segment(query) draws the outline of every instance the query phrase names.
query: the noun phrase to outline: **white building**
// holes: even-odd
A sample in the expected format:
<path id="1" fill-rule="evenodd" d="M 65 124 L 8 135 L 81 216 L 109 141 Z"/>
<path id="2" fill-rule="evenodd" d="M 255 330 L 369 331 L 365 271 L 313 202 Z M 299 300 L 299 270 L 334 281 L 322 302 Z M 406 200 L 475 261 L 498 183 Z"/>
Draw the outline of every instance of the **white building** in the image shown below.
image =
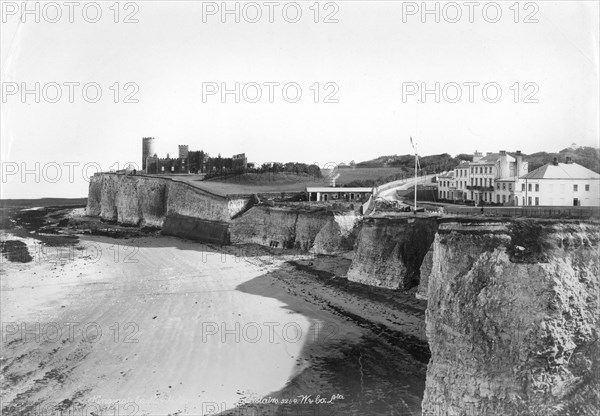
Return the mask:
<path id="1" fill-rule="evenodd" d="M 488 152 L 484 155 L 480 152 L 474 153 L 472 162 L 463 161 L 452 172 L 439 175 L 438 180 L 438 195 L 439 199 L 462 201 L 472 201 L 476 203 L 491 203 L 513 205 L 517 202 L 514 197 L 517 179 L 528 172 L 528 162 L 523 160 L 521 152 L 517 151 L 514 158 L 505 151 L 497 153 Z"/>
<path id="2" fill-rule="evenodd" d="M 437 176 L 438 194 L 438 198 L 448 200 L 455 200 L 459 198 L 456 194 L 456 187 L 454 177 L 456 171 L 451 171 L 449 172 L 443 172 Z"/>
<path id="3" fill-rule="evenodd" d="M 346 188 L 342 187 L 307 187 L 306 192 L 308 196 L 308 201 L 338 201 L 363 202 L 367 201 L 372 194 L 374 188 L 368 187 L 350 187 Z"/>
<path id="4" fill-rule="evenodd" d="M 565 163 L 560 163 L 555 159 L 553 163 L 547 164 L 519 178 L 518 189 L 514 194 L 520 205 L 561 206 L 600 206 L 600 175 L 576 163 L 572 163 L 569 157 Z"/>

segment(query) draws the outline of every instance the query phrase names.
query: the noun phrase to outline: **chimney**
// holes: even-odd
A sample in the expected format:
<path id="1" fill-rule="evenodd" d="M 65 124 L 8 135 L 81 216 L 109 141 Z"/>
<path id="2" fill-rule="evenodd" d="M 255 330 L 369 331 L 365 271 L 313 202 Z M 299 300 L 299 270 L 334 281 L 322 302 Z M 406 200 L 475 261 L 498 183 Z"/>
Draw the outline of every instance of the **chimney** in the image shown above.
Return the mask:
<path id="1" fill-rule="evenodd" d="M 502 156 L 506 156 L 506 151 L 504 150 L 500 150 L 500 155 Z"/>
<path id="2" fill-rule="evenodd" d="M 568 164 L 572 164 L 573 162 L 572 163 L 572 158 L 570 157 L 566 157 L 566 163 Z"/>
<path id="3" fill-rule="evenodd" d="M 517 150 L 516 153 L 516 157 L 515 176 L 517 177 L 521 176 L 522 162 L 522 155 L 520 150 Z"/>
<path id="4" fill-rule="evenodd" d="M 553 165 L 556 166 L 558 165 L 558 159 L 559 158 L 555 157 L 553 159 Z"/>

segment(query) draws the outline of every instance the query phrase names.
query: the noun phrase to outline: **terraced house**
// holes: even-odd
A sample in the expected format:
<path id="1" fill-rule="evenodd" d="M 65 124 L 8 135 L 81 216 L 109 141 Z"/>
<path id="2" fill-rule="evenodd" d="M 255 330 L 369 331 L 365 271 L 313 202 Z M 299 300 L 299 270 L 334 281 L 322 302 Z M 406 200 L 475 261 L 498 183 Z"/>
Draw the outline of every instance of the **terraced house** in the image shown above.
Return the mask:
<path id="1" fill-rule="evenodd" d="M 521 152 L 517 151 L 514 158 L 503 150 L 497 153 L 488 152 L 484 156 L 480 151 L 474 153 L 472 162 L 462 161 L 453 171 L 444 173 L 438 176 L 438 198 L 455 201 L 472 201 L 477 204 L 482 203 L 493 203 L 509 205 L 518 205 L 514 194 L 520 176 L 528 173 L 528 162 L 523 160 Z"/>

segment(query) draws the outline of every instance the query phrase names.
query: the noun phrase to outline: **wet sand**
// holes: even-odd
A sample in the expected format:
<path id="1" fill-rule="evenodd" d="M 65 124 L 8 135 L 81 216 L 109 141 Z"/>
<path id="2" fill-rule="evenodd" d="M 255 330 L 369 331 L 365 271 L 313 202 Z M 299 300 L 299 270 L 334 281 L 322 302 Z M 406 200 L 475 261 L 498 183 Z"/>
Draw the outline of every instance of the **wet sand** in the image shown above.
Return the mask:
<path id="1" fill-rule="evenodd" d="M 77 235 L 76 243 L 53 245 L 53 251 L 38 250 L 48 244 L 37 234 L 31 239 L 23 229 L 2 232 L 2 240 L 22 241 L 32 253 L 32 262 L 9 261 L 3 254 L 1 276 L 2 350 L 2 414 L 57 414 L 61 411 L 76 414 L 201 415 L 206 414 L 293 414 L 419 415 L 429 354 L 424 336 L 424 303 L 409 295 L 353 284 L 342 278 L 350 263 L 347 259 L 286 252 L 273 253 L 262 247 L 213 247 L 134 229 L 102 232 L 111 236 L 84 234 L 86 220 L 72 216 L 60 226 Z M 266 405 L 244 404 L 259 400 L 272 402 Z M 313 403 L 320 395 L 327 403 Z"/>

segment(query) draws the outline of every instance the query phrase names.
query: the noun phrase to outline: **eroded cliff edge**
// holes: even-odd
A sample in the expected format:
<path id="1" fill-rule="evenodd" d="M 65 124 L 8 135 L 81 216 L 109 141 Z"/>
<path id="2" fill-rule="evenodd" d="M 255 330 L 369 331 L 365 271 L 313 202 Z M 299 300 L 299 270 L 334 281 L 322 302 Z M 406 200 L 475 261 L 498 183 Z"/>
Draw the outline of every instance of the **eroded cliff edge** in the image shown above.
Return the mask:
<path id="1" fill-rule="evenodd" d="M 88 215 L 95 215 L 107 220 L 115 221 L 122 224 L 161 227 L 170 215 L 197 218 L 212 221 L 229 222 L 231 218 L 244 210 L 250 202 L 251 197 L 226 197 L 208 193 L 187 184 L 166 178 L 159 178 L 148 176 L 136 176 L 107 173 L 97 173 L 91 179 L 89 187 L 88 202 L 86 210 Z"/>
<path id="2" fill-rule="evenodd" d="M 245 244 L 252 243 L 271 247 L 309 251 L 319 254 L 336 254 L 352 250 L 359 226 L 361 216 L 352 211 L 331 211 L 324 208 L 276 207 L 257 205 L 255 195 L 220 196 L 203 191 L 188 184 L 167 178 L 138 175 L 126 175 L 110 173 L 98 173 L 91 178 L 86 215 L 98 216 L 105 220 L 127 225 L 160 227 L 163 234 L 176 236 L 199 241 L 221 244 Z"/>
<path id="3" fill-rule="evenodd" d="M 413 218 L 405 216 L 396 218 L 364 218 L 356 244 L 354 257 L 348 273 L 349 280 L 379 287 L 407 290 L 418 284 L 420 279 L 420 268 L 424 258 L 431 246 L 437 229 L 437 219 L 433 217 L 425 217 Z"/>
<path id="4" fill-rule="evenodd" d="M 530 220 L 503 222 L 480 222 L 464 220 L 441 222 L 431 252 L 431 272 L 428 277 L 426 325 L 431 354 L 422 408 L 424 415 L 576 415 L 597 414 L 599 386 L 598 311 L 599 272 L 598 245 L 600 230 L 598 223 Z"/>

